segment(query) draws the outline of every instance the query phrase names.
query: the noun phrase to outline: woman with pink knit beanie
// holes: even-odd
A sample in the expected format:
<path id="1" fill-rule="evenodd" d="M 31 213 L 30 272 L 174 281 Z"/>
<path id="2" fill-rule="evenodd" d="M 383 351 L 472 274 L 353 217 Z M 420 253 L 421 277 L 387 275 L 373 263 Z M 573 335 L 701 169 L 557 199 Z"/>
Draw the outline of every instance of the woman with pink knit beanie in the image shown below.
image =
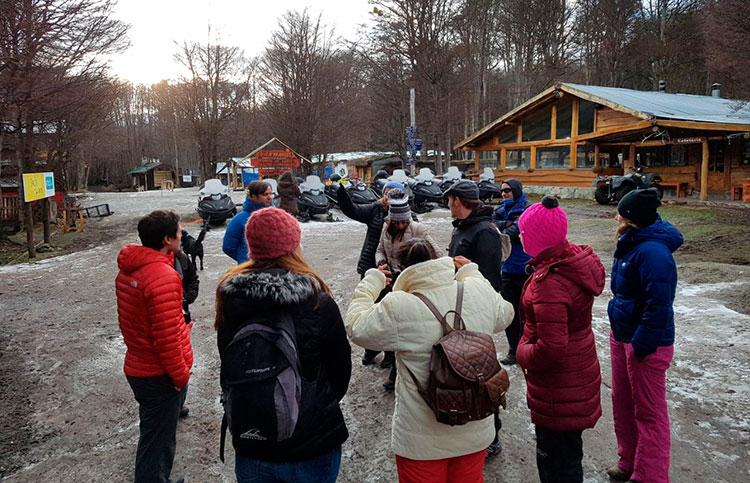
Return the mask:
<path id="1" fill-rule="evenodd" d="M 295 481 L 334 482 L 338 474 L 341 458 L 341 445 L 349 436 L 339 402 L 347 391 L 351 373 L 351 351 L 339 309 L 327 285 L 301 255 L 301 229 L 296 219 L 285 211 L 269 206 L 253 212 L 244 228 L 250 260 L 229 269 L 218 283 L 215 327 L 221 361 L 220 379 L 226 422 L 230 430 L 235 451 L 235 473 L 238 482 L 261 481 L 283 481 L 291 481 L 287 475 L 294 475 Z"/>
<path id="2" fill-rule="evenodd" d="M 591 247 L 572 244 L 567 239 L 568 218 L 555 197 L 545 196 L 542 201 L 527 208 L 519 219 L 520 238 L 525 250 L 532 258 L 526 265 L 531 274 L 522 294 L 520 311 L 524 329 L 516 355 L 527 382 L 527 401 L 536 432 L 538 472 L 542 483 L 581 483 L 583 479 L 582 458 L 582 430 L 594 427 L 602 412 L 600 398 L 601 373 L 591 324 L 593 299 L 602 292 L 605 281 L 605 269 Z"/>

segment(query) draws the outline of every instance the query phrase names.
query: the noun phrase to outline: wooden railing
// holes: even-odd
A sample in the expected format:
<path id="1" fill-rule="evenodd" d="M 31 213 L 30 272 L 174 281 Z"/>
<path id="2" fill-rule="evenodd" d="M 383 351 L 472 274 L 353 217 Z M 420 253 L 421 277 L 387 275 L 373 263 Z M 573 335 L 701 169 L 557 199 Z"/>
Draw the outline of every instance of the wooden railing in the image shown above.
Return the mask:
<path id="1" fill-rule="evenodd" d="M 4 192 L 0 200 L 0 221 L 5 222 L 18 220 L 20 215 L 19 210 L 18 195 L 14 192 L 8 194 L 7 196 Z"/>

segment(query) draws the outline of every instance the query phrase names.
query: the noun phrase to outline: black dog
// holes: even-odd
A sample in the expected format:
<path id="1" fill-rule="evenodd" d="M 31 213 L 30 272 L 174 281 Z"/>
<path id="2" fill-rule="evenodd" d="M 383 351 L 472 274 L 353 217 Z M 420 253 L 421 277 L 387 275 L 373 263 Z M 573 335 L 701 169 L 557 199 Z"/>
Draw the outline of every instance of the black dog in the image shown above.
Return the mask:
<path id="1" fill-rule="evenodd" d="M 200 270 L 204 270 L 203 263 L 204 251 L 203 244 L 203 240 L 208 229 L 208 224 L 204 223 L 197 239 L 191 236 L 186 230 L 182 229 L 182 239 L 181 243 L 183 252 L 191 257 L 193 265 L 195 265 L 196 257 L 200 259 Z"/>

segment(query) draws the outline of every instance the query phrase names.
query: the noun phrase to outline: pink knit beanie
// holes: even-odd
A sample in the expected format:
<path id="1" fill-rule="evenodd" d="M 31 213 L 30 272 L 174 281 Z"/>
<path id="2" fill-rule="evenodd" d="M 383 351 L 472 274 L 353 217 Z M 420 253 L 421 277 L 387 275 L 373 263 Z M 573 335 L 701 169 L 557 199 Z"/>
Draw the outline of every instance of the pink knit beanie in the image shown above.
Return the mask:
<path id="1" fill-rule="evenodd" d="M 250 259 L 269 259 L 278 258 L 292 252 L 299 246 L 301 239 L 301 229 L 296 219 L 283 210 L 273 207 L 268 207 L 253 212 L 248 221 L 245 228 L 245 235 L 248 247 Z"/>
<path id="2" fill-rule="evenodd" d="M 543 251 L 564 242 L 567 235 L 568 222 L 566 214 L 559 206 L 559 202 L 556 197 L 547 195 L 539 203 L 535 203 L 525 210 L 519 219 L 519 227 L 522 238 L 524 251 L 532 257 L 536 257 Z"/>

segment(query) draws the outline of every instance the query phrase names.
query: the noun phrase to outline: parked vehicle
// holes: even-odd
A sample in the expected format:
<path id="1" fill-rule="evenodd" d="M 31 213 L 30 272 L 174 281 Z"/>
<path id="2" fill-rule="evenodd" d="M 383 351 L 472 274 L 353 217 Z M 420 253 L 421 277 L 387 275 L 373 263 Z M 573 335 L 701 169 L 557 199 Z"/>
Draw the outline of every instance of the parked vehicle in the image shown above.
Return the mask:
<path id="1" fill-rule="evenodd" d="M 644 173 L 642 167 L 635 169 L 631 167 L 631 172 L 622 176 L 613 175 L 597 176 L 592 183 L 592 186 L 596 186 L 594 197 L 599 204 L 605 205 L 611 203 L 616 203 L 629 192 L 635 189 L 655 188 L 658 192 L 660 200 L 663 196 L 663 190 L 660 185 L 662 178 L 658 174 L 652 173 Z"/>
<path id="2" fill-rule="evenodd" d="M 324 188 L 324 192 L 331 206 L 338 206 L 338 202 L 337 193 L 339 186 L 342 185 L 346 188 L 348 188 L 350 184 L 346 179 L 337 174 L 330 175 L 329 181 Z"/>
<path id="3" fill-rule="evenodd" d="M 442 193 L 439 183 L 434 177 L 434 175 L 429 168 L 421 168 L 419 172 L 414 178 L 410 178 L 409 185 L 413 195 L 411 199 L 413 211 L 417 213 L 423 213 L 433 210 L 435 206 L 441 202 L 442 198 Z"/>
<path id="4" fill-rule="evenodd" d="M 347 191 L 352 202 L 356 204 L 366 204 L 374 202 L 379 199 L 375 192 L 368 188 L 366 184 L 358 180 L 350 179 L 348 181 Z"/>
<path id="5" fill-rule="evenodd" d="M 388 181 L 395 181 L 400 183 L 405 187 L 405 192 L 411 200 L 413 197 L 410 181 L 414 181 L 408 177 L 403 169 L 396 169 L 390 177 L 388 177 Z"/>
<path id="6" fill-rule="evenodd" d="M 495 177 L 494 170 L 489 167 L 485 167 L 483 171 L 479 176 L 479 180 L 476 183 L 479 189 L 479 198 L 484 202 L 490 204 L 496 199 L 502 199 L 500 186 L 495 183 Z"/>
<path id="7" fill-rule="evenodd" d="M 199 198 L 197 210 L 200 216 L 203 220 L 211 225 L 221 225 L 229 218 L 233 217 L 237 213 L 237 209 L 230 196 L 230 189 L 224 185 L 217 179 L 208 179 L 199 191 Z"/>
<path id="8" fill-rule="evenodd" d="M 462 179 L 463 175 L 460 171 L 457 166 L 450 166 L 447 171 L 443 176 L 443 178 L 439 185 L 442 193 L 444 194 L 449 188 Z M 443 207 L 447 206 L 447 199 L 444 197 L 442 197 L 440 203 Z"/>
<path id="9" fill-rule="evenodd" d="M 387 171 L 383 170 L 379 170 L 371 182 L 370 189 L 376 194 L 378 198 L 382 197 L 383 187 L 388 181 L 388 175 Z"/>
<path id="10" fill-rule="evenodd" d="M 327 214 L 329 221 L 333 221 L 331 213 L 329 211 L 330 204 L 325 193 L 325 187 L 318 176 L 314 175 L 309 175 L 299 187 L 301 193 L 298 199 L 298 215 L 301 221 L 305 222 L 317 215 Z"/>

